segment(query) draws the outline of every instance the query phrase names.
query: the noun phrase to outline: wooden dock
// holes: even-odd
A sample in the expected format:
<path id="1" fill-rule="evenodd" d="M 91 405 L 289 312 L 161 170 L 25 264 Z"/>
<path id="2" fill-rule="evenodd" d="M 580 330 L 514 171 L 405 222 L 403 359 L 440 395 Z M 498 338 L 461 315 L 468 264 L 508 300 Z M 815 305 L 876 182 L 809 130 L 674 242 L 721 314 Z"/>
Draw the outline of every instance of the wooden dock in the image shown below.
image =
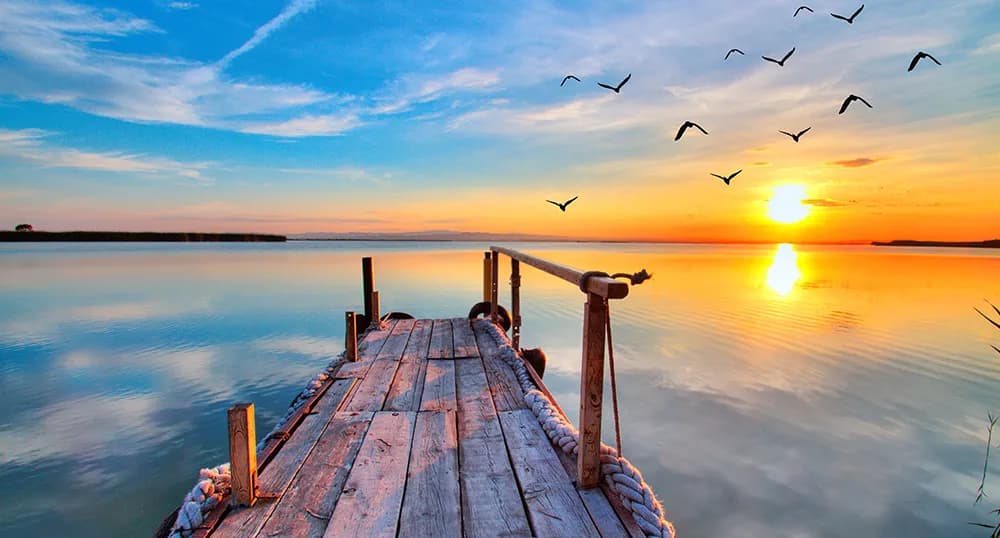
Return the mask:
<path id="1" fill-rule="evenodd" d="M 358 361 L 342 365 L 323 394 L 260 473 L 258 489 L 277 498 L 259 498 L 251 507 L 231 508 L 208 534 L 219 537 L 332 536 L 643 536 L 627 514 L 600 489 L 581 490 L 576 487 L 576 463 L 553 448 L 532 412 L 527 407 L 512 369 L 499 358 L 495 341 L 484 330 L 491 320 L 448 319 L 388 320 L 379 330 L 369 331 L 358 343 Z"/>

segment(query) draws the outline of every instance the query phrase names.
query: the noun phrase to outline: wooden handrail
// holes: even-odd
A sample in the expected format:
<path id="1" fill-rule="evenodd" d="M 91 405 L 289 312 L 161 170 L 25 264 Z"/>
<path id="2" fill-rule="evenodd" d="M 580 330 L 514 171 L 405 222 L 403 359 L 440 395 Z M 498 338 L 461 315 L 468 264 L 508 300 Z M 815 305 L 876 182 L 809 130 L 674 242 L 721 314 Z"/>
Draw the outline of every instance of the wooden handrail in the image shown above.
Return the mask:
<path id="1" fill-rule="evenodd" d="M 573 268 L 555 263 L 505 247 L 491 246 L 491 251 L 495 253 L 501 253 L 519 261 L 571 283 L 578 287 L 584 272 Z M 607 299 L 621 299 L 627 297 L 629 290 L 629 283 L 607 277 L 590 277 L 587 282 L 586 292 L 595 294 Z"/>

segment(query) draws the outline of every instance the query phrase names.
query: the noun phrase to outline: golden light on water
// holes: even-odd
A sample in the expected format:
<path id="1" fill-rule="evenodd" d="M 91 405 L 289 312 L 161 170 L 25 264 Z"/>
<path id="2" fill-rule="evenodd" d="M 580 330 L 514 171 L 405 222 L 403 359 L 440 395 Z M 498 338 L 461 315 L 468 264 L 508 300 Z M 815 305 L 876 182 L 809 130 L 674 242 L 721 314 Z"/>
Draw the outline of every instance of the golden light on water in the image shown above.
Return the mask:
<path id="1" fill-rule="evenodd" d="M 797 262 L 797 255 L 792 244 L 783 243 L 778 246 L 767 272 L 766 281 L 767 286 L 780 295 L 785 296 L 791 292 L 801 275 Z"/>
<path id="2" fill-rule="evenodd" d="M 768 203 L 768 216 L 774 221 L 787 224 L 798 222 L 805 218 L 809 213 L 808 207 L 802 203 L 806 196 L 805 187 L 801 185 L 782 185 L 774 188 L 774 194 Z"/>

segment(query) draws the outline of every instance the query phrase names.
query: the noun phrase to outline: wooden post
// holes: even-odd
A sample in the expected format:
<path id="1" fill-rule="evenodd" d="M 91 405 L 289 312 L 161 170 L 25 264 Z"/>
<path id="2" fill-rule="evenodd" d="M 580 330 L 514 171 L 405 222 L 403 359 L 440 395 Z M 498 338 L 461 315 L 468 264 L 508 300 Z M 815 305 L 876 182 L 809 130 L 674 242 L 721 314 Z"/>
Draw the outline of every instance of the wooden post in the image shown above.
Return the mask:
<path id="1" fill-rule="evenodd" d="M 364 304 L 364 314 L 367 320 L 372 320 L 372 294 L 374 290 L 374 282 L 373 261 L 371 257 L 362 257 L 363 296 Z"/>
<path id="2" fill-rule="evenodd" d="M 370 327 L 374 328 L 377 330 L 381 327 L 380 316 L 380 295 L 379 291 L 373 291 L 370 297 L 372 312 L 371 311 L 372 316 L 370 324 Z"/>
<path id="3" fill-rule="evenodd" d="M 487 302 L 491 300 L 491 252 L 489 251 L 484 252 L 483 271 L 483 301 Z"/>
<path id="4" fill-rule="evenodd" d="M 349 362 L 353 362 L 357 361 L 357 327 L 356 314 L 352 311 L 348 311 L 346 315 L 345 348 L 345 359 Z"/>
<path id="5" fill-rule="evenodd" d="M 491 319 L 495 324 L 498 320 L 498 285 L 499 263 L 499 255 L 493 255 L 491 259 L 491 273 L 490 277 L 491 291 L 490 295 L 491 309 Z"/>
<path id="6" fill-rule="evenodd" d="M 229 442 L 231 469 L 231 485 L 232 489 L 231 502 L 233 506 L 251 506 L 255 503 L 257 496 L 257 471 L 254 408 L 253 403 L 239 403 L 228 409 Z"/>
<path id="7" fill-rule="evenodd" d="M 515 350 L 519 350 L 521 324 L 520 307 L 520 289 L 521 280 L 519 267 L 520 263 L 517 259 L 511 258 L 511 274 L 510 283 L 511 289 L 512 343 Z"/>
<path id="8" fill-rule="evenodd" d="M 579 486 L 584 489 L 594 488 L 599 484 L 600 472 L 601 421 L 602 412 L 605 334 L 608 311 L 606 299 L 594 293 L 588 293 L 588 299 L 585 305 L 583 324 L 583 350 L 581 380 L 579 423 L 580 438 L 577 467 Z"/>

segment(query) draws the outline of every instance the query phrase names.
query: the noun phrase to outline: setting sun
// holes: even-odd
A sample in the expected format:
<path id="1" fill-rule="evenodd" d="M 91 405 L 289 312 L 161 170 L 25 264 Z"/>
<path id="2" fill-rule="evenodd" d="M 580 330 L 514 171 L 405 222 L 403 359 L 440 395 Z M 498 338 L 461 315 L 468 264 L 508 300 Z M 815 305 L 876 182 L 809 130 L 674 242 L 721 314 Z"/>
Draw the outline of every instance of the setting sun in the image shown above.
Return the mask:
<path id="1" fill-rule="evenodd" d="M 782 223 L 794 223 L 802 220 L 808 215 L 809 211 L 807 206 L 801 203 L 806 196 L 805 188 L 801 185 L 783 185 L 775 187 L 774 194 L 768 203 L 768 215 L 772 220 Z"/>

